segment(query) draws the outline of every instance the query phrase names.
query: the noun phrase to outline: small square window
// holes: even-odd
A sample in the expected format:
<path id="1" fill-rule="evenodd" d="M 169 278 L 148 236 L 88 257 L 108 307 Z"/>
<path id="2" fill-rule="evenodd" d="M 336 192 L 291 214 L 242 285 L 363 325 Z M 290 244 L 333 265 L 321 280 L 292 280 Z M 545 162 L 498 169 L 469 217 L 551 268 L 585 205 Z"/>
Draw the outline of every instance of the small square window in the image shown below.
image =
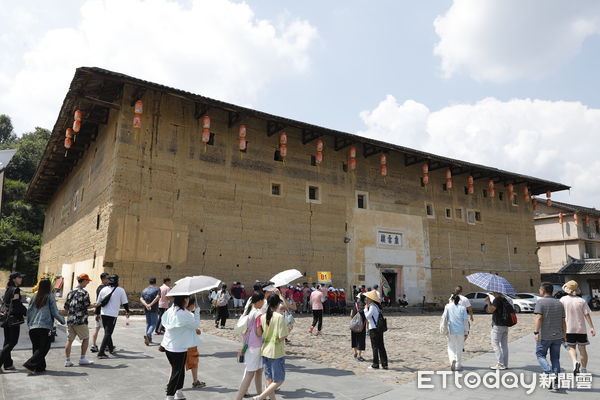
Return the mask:
<path id="1" fill-rule="evenodd" d="M 480 250 L 483 254 L 485 252 L 486 248 L 485 243 L 481 243 L 480 246 Z"/>
<path id="2" fill-rule="evenodd" d="M 308 185 L 307 188 L 307 201 L 310 202 L 320 203 L 321 199 L 320 189 L 318 186 Z"/>
<path id="3" fill-rule="evenodd" d="M 483 189 L 482 192 L 484 198 L 487 198 L 488 197 L 488 193 L 487 189 Z"/>
<path id="4" fill-rule="evenodd" d="M 481 222 L 481 213 L 479 211 L 475 211 L 475 221 L 477 222 Z"/>
<path id="5" fill-rule="evenodd" d="M 444 184 L 442 184 L 442 189 L 443 191 L 447 191 L 448 189 L 447 190 L 447 186 L 444 182 Z"/>
<path id="6" fill-rule="evenodd" d="M 456 208 L 455 211 L 455 215 L 456 219 L 461 220 L 463 219 L 463 209 L 461 208 Z"/>
<path id="7" fill-rule="evenodd" d="M 513 194 L 512 203 L 513 206 L 517 206 L 518 204 L 518 196 L 515 194 Z"/>
<path id="8" fill-rule="evenodd" d="M 469 191 L 467 186 L 465 186 L 464 189 L 464 194 L 467 195 L 469 194 Z"/>
<path id="9" fill-rule="evenodd" d="M 503 192 L 498 192 L 498 198 L 501 202 L 503 200 L 503 196 L 504 196 Z"/>
<path id="10" fill-rule="evenodd" d="M 513 253 L 516 254 L 518 253 L 518 251 L 517 247 L 514 247 L 513 249 Z"/>
<path id="11" fill-rule="evenodd" d="M 367 209 L 368 207 L 368 194 L 363 192 L 356 194 L 357 208 L 362 209 Z"/>
<path id="12" fill-rule="evenodd" d="M 277 150 L 279 149 L 275 150 L 274 155 L 274 161 L 276 161 L 283 162 L 283 158 L 282 158 L 279 150 Z"/>
<path id="13" fill-rule="evenodd" d="M 428 203 L 426 205 L 426 215 L 429 217 L 434 217 L 434 209 L 432 204 Z"/>
<path id="14" fill-rule="evenodd" d="M 450 208 L 446 208 L 445 210 L 446 218 L 451 219 L 452 217 L 452 209 Z"/>
<path id="15" fill-rule="evenodd" d="M 271 186 L 271 194 L 274 196 L 280 196 L 281 194 L 281 184 L 276 183 L 272 183 Z"/>

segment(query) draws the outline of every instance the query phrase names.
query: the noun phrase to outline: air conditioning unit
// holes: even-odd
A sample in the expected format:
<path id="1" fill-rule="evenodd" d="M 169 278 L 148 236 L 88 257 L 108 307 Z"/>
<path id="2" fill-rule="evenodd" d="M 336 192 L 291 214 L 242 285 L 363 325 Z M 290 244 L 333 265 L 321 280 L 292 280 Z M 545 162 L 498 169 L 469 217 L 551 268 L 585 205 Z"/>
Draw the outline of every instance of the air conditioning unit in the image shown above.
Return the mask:
<path id="1" fill-rule="evenodd" d="M 586 259 L 590 258 L 590 254 L 588 253 L 583 253 L 583 258 Z"/>
<path id="2" fill-rule="evenodd" d="M 595 239 L 596 237 L 596 233 L 594 232 L 589 232 L 588 234 L 588 238 L 591 239 Z"/>

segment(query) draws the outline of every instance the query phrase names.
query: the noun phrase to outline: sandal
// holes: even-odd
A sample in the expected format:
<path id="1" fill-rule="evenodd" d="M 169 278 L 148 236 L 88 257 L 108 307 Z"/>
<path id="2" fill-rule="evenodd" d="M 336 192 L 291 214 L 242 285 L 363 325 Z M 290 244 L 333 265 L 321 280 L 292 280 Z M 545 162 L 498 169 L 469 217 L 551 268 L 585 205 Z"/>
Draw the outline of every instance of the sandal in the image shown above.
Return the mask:
<path id="1" fill-rule="evenodd" d="M 197 382 L 193 382 L 192 387 L 195 388 L 201 388 L 206 386 L 206 383 L 201 381 L 195 381 Z"/>

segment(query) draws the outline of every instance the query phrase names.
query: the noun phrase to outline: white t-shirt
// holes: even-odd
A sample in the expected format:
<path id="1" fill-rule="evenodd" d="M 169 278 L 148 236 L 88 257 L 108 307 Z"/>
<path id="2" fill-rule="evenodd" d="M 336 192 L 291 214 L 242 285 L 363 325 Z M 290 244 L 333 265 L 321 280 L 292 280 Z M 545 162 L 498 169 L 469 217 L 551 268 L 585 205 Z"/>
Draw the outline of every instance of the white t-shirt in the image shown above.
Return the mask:
<path id="1" fill-rule="evenodd" d="M 121 287 L 117 287 L 114 291 L 107 305 L 101 308 L 101 315 L 104 315 L 114 317 L 118 317 L 119 312 L 121 304 L 128 304 L 128 299 L 125 290 Z M 113 291 L 113 287 L 109 286 L 105 286 L 100 292 L 97 302 L 101 303 L 103 299 L 107 296 Z"/>

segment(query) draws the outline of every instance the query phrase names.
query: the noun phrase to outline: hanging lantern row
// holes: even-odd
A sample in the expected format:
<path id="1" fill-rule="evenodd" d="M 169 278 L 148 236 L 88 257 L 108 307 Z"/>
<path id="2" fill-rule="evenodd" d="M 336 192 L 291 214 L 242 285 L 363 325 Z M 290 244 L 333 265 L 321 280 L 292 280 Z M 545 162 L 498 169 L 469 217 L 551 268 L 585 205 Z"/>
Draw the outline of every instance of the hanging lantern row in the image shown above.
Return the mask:
<path id="1" fill-rule="evenodd" d="M 387 158 L 385 154 L 383 152 L 380 156 L 380 175 L 384 177 L 386 177 L 388 172 L 387 167 Z"/>
<path id="2" fill-rule="evenodd" d="M 285 160 L 287 156 L 287 143 L 288 143 L 287 139 L 287 135 L 285 132 L 281 132 L 279 136 L 279 147 L 280 155 L 283 160 Z"/>
<path id="3" fill-rule="evenodd" d="M 495 196 L 495 190 L 494 185 L 495 187 L 494 181 L 490 179 L 488 182 L 488 195 L 490 198 L 494 198 Z"/>
<path id="4" fill-rule="evenodd" d="M 446 183 L 446 189 L 452 189 L 453 180 L 452 179 L 452 173 L 450 169 L 447 169 L 445 173 Z"/>
<path id="5" fill-rule="evenodd" d="M 528 187 L 523 187 L 523 194 L 525 203 L 529 202 L 530 200 L 529 192 Z"/>
<path id="6" fill-rule="evenodd" d="M 209 117 L 205 115 L 205 116 L 202 117 L 202 123 L 201 121 L 202 127 L 202 135 L 201 139 L 202 141 L 205 145 L 209 143 L 210 139 L 210 126 L 211 122 L 210 117 Z"/>
<path id="7" fill-rule="evenodd" d="M 136 129 L 141 129 L 142 125 L 142 124 L 143 102 L 141 100 L 137 100 L 135 103 L 134 107 L 133 128 Z"/>
<path id="8" fill-rule="evenodd" d="M 470 195 L 474 194 L 474 180 L 473 176 L 468 176 L 467 178 L 468 190 L 468 194 Z"/>
<path id="9" fill-rule="evenodd" d="M 559 223 L 562 224 L 563 224 L 563 218 L 564 216 L 562 212 L 560 212 L 559 215 Z"/>
<path id="10" fill-rule="evenodd" d="M 551 191 L 548 190 L 546 193 L 546 202 L 548 206 L 551 206 L 552 204 L 551 195 Z"/>
<path id="11" fill-rule="evenodd" d="M 509 199 L 512 200 L 514 199 L 514 188 L 513 184 L 508 184 L 507 186 L 509 195 Z"/>
<path id="12" fill-rule="evenodd" d="M 574 221 L 575 225 L 578 225 L 578 215 L 576 212 L 574 215 Z"/>
<path id="13" fill-rule="evenodd" d="M 75 135 L 74 136 L 74 141 L 75 141 L 77 133 L 80 131 L 81 127 L 82 117 L 82 113 L 79 109 L 74 112 L 74 120 L 72 129 Z"/>
<path id="14" fill-rule="evenodd" d="M 422 167 L 422 182 L 425 186 L 426 185 L 429 183 L 429 168 L 428 164 L 423 164 Z"/>
<path id="15" fill-rule="evenodd" d="M 324 144 L 323 140 L 319 139 L 318 139 L 316 143 L 316 148 L 315 163 L 318 167 L 323 161 L 323 154 Z"/>

